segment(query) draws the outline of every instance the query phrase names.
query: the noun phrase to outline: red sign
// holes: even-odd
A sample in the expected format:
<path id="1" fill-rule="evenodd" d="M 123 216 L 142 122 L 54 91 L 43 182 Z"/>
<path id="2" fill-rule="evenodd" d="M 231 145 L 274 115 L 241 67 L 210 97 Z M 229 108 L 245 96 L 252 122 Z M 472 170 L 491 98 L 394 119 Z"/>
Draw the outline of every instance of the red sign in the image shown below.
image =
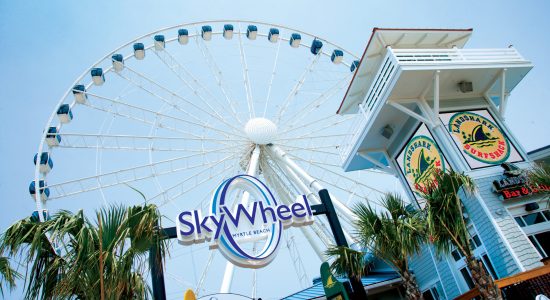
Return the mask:
<path id="1" fill-rule="evenodd" d="M 499 194 L 502 195 L 504 201 L 505 200 L 526 196 L 543 192 L 544 191 L 550 191 L 550 186 L 542 185 L 537 186 L 531 185 L 521 185 L 523 186 L 518 186 L 511 188 L 498 191 Z"/>

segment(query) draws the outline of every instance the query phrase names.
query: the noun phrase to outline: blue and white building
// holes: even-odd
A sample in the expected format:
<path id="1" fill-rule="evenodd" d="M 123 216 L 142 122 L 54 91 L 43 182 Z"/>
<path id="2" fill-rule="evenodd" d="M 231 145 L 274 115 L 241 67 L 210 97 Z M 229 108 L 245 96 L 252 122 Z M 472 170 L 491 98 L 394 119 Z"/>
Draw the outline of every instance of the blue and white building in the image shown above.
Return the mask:
<path id="1" fill-rule="evenodd" d="M 425 205 L 423 200 L 413 192 L 421 187 L 425 176 L 432 168 L 447 169 L 463 172 L 474 179 L 477 187 L 473 195 L 461 195 L 467 211 L 475 254 L 494 278 L 503 278 L 541 266 L 541 260 L 550 254 L 550 212 L 546 201 L 537 190 L 527 185 L 520 170 L 530 168 L 533 160 L 506 125 L 504 116 L 511 92 L 534 66 L 513 47 L 494 49 L 469 49 L 465 47 L 473 29 L 389 29 L 375 28 L 344 99 L 338 111 L 339 114 L 355 114 L 355 124 L 349 137 L 341 147 L 342 168 L 349 172 L 364 169 L 378 169 L 395 175 L 401 182 L 413 203 L 421 207 Z M 426 299 L 451 299 L 470 290 L 473 286 L 464 258 L 456 250 L 449 256 L 438 257 L 430 245 L 426 245 L 418 256 L 411 259 L 411 265 Z M 539 159 L 544 159 L 544 154 L 536 153 Z"/>

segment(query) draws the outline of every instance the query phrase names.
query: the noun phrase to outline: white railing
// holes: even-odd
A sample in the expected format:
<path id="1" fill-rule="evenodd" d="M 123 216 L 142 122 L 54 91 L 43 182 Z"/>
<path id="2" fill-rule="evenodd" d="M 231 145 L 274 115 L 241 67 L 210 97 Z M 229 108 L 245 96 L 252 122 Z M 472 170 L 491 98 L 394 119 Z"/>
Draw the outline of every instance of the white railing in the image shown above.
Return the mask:
<path id="1" fill-rule="evenodd" d="M 392 52 L 400 65 L 416 65 L 469 64 L 482 64 L 505 63 L 525 63 L 526 61 L 518 52 L 515 48 L 482 49 L 464 49 L 452 48 L 450 49 L 389 49 L 389 52 Z"/>
<path id="2" fill-rule="evenodd" d="M 354 120 L 348 136 L 342 143 L 340 150 L 341 159 L 343 163 L 348 157 L 359 137 L 372 115 L 383 99 L 395 75 L 399 70 L 401 66 L 430 66 L 434 67 L 449 65 L 469 65 L 492 64 L 505 64 L 528 63 L 519 53 L 516 49 L 512 48 L 484 49 L 460 49 L 456 48 L 446 49 L 393 49 L 388 47 L 385 55 L 375 76 L 373 77 L 371 85 L 368 90 L 363 101 L 359 105 L 359 110 L 357 116 Z"/>
<path id="3" fill-rule="evenodd" d="M 340 158 L 342 163 L 347 159 L 351 152 L 353 147 L 357 141 L 364 127 L 367 126 L 368 116 L 363 108 L 363 104 L 359 104 L 359 111 L 356 116 L 354 116 L 351 122 L 351 125 L 349 129 L 349 134 L 344 139 L 339 149 Z"/>
<path id="4" fill-rule="evenodd" d="M 367 124 L 369 119 L 377 105 L 376 105 L 387 90 L 391 81 L 398 69 L 398 62 L 390 48 L 387 52 L 377 73 L 373 78 L 373 82 L 366 94 L 365 98 L 362 103 L 359 104 L 359 110 L 357 116 L 353 119 L 353 124 L 350 129 L 350 134 L 342 143 L 340 151 L 342 162 L 344 162 L 350 154 L 351 151 L 363 129 Z"/>

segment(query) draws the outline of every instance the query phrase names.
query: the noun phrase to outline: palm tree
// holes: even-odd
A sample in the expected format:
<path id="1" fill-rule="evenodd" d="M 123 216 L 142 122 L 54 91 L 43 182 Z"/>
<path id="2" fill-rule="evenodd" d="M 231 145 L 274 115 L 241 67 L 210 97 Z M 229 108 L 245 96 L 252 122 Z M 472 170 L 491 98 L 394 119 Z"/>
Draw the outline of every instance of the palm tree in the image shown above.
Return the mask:
<path id="1" fill-rule="evenodd" d="M 91 222 L 80 210 L 76 214 L 66 211 L 61 211 L 45 222 L 38 222 L 37 217 L 29 217 L 15 223 L 4 233 L 0 240 L 0 252 L 7 253 L 12 257 L 19 257 L 26 261 L 29 270 L 25 288 L 25 298 L 30 299 L 74 298 L 83 299 L 143 299 L 148 297 L 150 290 L 142 274 L 146 271 L 149 246 L 156 246 L 163 255 L 166 251 L 166 243 L 161 234 L 159 224 L 160 214 L 156 206 L 151 204 L 144 206 L 135 206 L 126 209 L 120 206 L 112 206 L 96 212 L 97 221 Z"/>
<path id="2" fill-rule="evenodd" d="M 331 271 L 335 274 L 339 276 L 348 276 L 353 277 L 360 280 L 362 276 L 366 274 L 365 252 L 355 250 L 348 247 L 342 246 L 337 246 L 326 249 L 325 254 L 330 258 L 334 260 L 330 267 Z"/>
<path id="3" fill-rule="evenodd" d="M 419 252 L 422 245 L 425 241 L 424 226 L 424 220 L 419 212 L 407 209 L 401 197 L 396 194 L 386 194 L 382 200 L 382 205 L 386 211 L 378 212 L 369 204 L 360 203 L 352 209 L 357 218 L 355 223 L 359 243 L 365 248 L 394 268 L 403 280 L 408 299 L 423 299 L 414 277 L 410 271 L 408 261 L 411 256 Z M 338 254 L 333 266 L 334 270 L 351 270 L 355 274 L 360 274 L 365 269 L 359 266 L 359 262 L 364 262 L 363 256 L 352 250 L 333 249 L 326 254 Z"/>
<path id="4" fill-rule="evenodd" d="M 546 195 L 550 202 L 550 165 L 542 163 L 540 164 L 536 164 L 533 169 L 527 172 L 528 179 L 532 185 L 540 187 L 545 187 L 538 190 Z"/>
<path id="5" fill-rule="evenodd" d="M 472 279 L 475 285 L 479 290 L 481 296 L 485 299 L 502 299 L 500 291 L 489 274 L 485 270 L 481 262 L 474 257 L 472 245 L 470 243 L 470 236 L 465 218 L 465 208 L 462 203 L 458 194 L 461 188 L 465 193 L 470 194 L 475 190 L 474 182 L 469 176 L 452 171 L 445 172 L 438 171 L 433 173 L 433 179 L 425 184 L 425 189 L 417 193 L 427 201 L 426 208 L 426 215 L 428 234 L 438 254 L 448 254 L 455 248 L 465 257 L 467 266 L 471 273 Z"/>
<path id="6" fill-rule="evenodd" d="M 17 278 L 18 279 L 22 277 L 21 276 L 18 272 L 11 268 L 9 260 L 7 257 L 0 257 L 0 295 L 4 295 L 3 291 L 4 292 L 3 288 L 4 284 L 11 290 L 16 286 L 15 282 Z"/>

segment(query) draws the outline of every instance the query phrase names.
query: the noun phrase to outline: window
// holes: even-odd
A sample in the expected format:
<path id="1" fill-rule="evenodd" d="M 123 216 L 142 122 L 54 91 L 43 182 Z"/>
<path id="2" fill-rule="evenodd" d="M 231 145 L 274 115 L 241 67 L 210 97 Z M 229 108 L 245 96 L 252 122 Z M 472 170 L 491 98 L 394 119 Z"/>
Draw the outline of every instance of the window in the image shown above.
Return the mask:
<path id="1" fill-rule="evenodd" d="M 467 268 L 462 268 L 460 271 L 465 281 L 469 288 L 470 289 L 474 288 L 474 284 L 470 274 Z"/>
<path id="2" fill-rule="evenodd" d="M 491 275 L 493 279 L 499 279 L 496 271 L 483 244 L 481 239 L 473 225 L 469 227 L 470 238 L 469 241 L 474 257 L 482 262 L 482 265 L 486 272 Z M 464 280 L 459 280 L 460 282 L 461 290 L 464 292 L 474 287 L 473 281 L 465 260 L 465 257 L 457 250 L 459 249 L 455 249 L 450 253 L 455 262 L 455 266 L 456 270 L 461 274 L 456 277 L 460 278 L 461 276 Z"/>
<path id="3" fill-rule="evenodd" d="M 475 244 L 475 248 L 479 247 L 482 244 L 480 239 L 478 235 L 477 234 L 472 237 L 472 238 L 474 242 L 473 244 Z"/>
<path id="4" fill-rule="evenodd" d="M 451 253 L 455 261 L 456 261 L 460 260 L 463 256 L 462 255 L 459 251 L 455 249 L 455 251 L 454 249 Z"/>
<path id="5" fill-rule="evenodd" d="M 536 224 L 541 223 L 546 221 L 546 220 L 541 212 L 535 212 L 537 213 L 533 213 L 526 215 L 525 215 L 522 217 L 525 222 L 527 226 Z"/>
<path id="6" fill-rule="evenodd" d="M 487 254 L 483 254 L 482 257 L 483 265 L 486 270 L 495 280 L 499 278 L 498 277 L 494 268 Z"/>
<path id="7" fill-rule="evenodd" d="M 439 295 L 439 293 L 437 289 L 437 285 L 436 285 L 426 290 L 422 293 L 424 300 L 437 300 L 441 299 Z"/>
<path id="8" fill-rule="evenodd" d="M 548 232 L 543 232 L 536 234 L 531 235 L 530 234 L 529 239 L 534 246 L 541 255 L 543 257 L 548 257 L 550 254 L 550 231 L 546 231 Z"/>
<path id="9" fill-rule="evenodd" d="M 516 217 L 514 218 L 516 222 L 517 222 L 520 227 L 525 227 L 526 225 L 522 218 L 520 217 Z"/>
<path id="10" fill-rule="evenodd" d="M 514 218 L 520 227 L 524 227 L 528 226 L 545 222 L 550 222 L 550 212 L 549 210 L 545 210 L 543 211 L 531 213 L 525 215 L 517 216 Z"/>

